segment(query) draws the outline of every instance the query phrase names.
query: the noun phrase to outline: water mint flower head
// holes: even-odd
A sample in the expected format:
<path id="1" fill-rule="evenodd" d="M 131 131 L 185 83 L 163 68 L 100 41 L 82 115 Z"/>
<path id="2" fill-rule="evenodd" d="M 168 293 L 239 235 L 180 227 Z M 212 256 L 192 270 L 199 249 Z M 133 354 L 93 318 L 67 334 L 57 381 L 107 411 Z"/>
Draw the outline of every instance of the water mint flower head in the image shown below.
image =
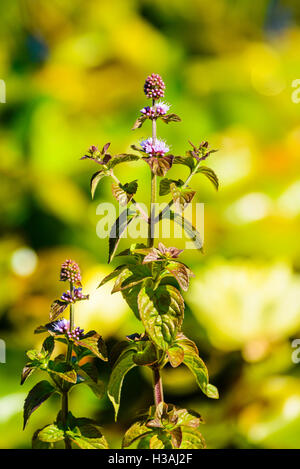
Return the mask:
<path id="1" fill-rule="evenodd" d="M 139 111 L 145 116 L 149 118 L 154 118 L 156 113 L 155 109 L 154 107 L 146 106 Z"/>
<path id="2" fill-rule="evenodd" d="M 69 339 L 72 340 L 79 340 L 84 334 L 84 329 L 79 328 L 81 327 L 77 327 L 72 330 L 73 331 L 68 331 L 67 334 Z"/>
<path id="3" fill-rule="evenodd" d="M 144 87 L 144 92 L 147 97 L 147 98 L 151 98 L 155 100 L 165 96 L 164 95 L 165 85 L 160 75 L 152 73 L 152 74 L 148 76 L 145 82 Z"/>
<path id="4" fill-rule="evenodd" d="M 69 290 L 63 293 L 61 297 L 61 300 L 67 303 L 74 303 L 77 301 L 85 300 L 89 298 L 89 295 L 84 295 L 82 292 L 82 288 L 73 288 L 73 290 L 72 292 Z"/>
<path id="5" fill-rule="evenodd" d="M 163 101 L 160 101 L 155 104 L 155 107 L 157 115 L 163 116 L 164 115 L 169 111 L 170 107 L 170 105 L 169 105 Z"/>
<path id="6" fill-rule="evenodd" d="M 61 296 L 61 300 L 68 303 L 74 303 L 75 301 L 69 289 L 68 291 L 64 292 Z"/>
<path id="7" fill-rule="evenodd" d="M 149 155 L 154 156 L 164 156 L 170 149 L 166 143 L 161 139 L 155 139 L 154 143 L 152 137 L 150 137 L 145 140 L 143 140 L 140 144 L 142 148 L 143 151 Z"/>
<path id="8" fill-rule="evenodd" d="M 166 115 L 170 108 L 170 106 L 164 102 L 162 101 L 157 102 L 159 103 L 155 103 L 155 105 L 151 107 L 150 106 L 146 106 L 139 111 L 146 117 L 150 119 L 153 119 L 162 116 Z"/>
<path id="9" fill-rule="evenodd" d="M 70 323 L 69 321 L 65 319 L 60 319 L 62 320 L 55 321 L 47 325 L 51 331 L 57 334 L 62 334 L 67 333 L 69 329 Z"/>
<path id="10" fill-rule="evenodd" d="M 62 264 L 60 274 L 60 280 L 63 281 L 68 281 L 77 286 L 81 286 L 81 274 L 80 269 L 77 263 L 69 259 Z"/>

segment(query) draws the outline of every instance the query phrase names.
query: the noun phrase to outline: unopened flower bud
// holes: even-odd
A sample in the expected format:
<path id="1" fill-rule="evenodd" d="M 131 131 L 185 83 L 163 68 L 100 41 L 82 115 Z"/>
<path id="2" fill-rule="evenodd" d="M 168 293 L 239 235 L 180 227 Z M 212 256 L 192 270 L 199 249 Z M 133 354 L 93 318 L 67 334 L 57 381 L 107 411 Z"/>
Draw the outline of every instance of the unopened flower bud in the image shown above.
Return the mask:
<path id="1" fill-rule="evenodd" d="M 160 75 L 152 73 L 152 74 L 148 76 L 145 82 L 144 87 L 144 92 L 147 97 L 156 100 L 164 96 L 165 85 Z"/>
<path id="2" fill-rule="evenodd" d="M 69 259 L 62 264 L 60 274 L 60 280 L 63 281 L 69 281 L 73 284 L 79 286 L 81 285 L 81 276 L 80 269 L 77 263 Z"/>

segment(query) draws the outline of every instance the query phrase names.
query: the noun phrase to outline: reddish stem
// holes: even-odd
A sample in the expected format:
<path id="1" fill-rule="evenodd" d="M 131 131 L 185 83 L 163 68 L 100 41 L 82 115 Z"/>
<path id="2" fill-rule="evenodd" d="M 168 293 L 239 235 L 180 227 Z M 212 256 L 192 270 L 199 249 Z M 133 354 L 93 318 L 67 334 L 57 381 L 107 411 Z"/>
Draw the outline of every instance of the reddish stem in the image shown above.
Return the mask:
<path id="1" fill-rule="evenodd" d="M 160 370 L 157 368 L 153 368 L 153 372 L 154 390 L 154 399 L 156 407 L 157 407 L 160 402 L 163 402 L 164 398 L 163 393 L 163 389 L 162 380 L 160 374 Z"/>

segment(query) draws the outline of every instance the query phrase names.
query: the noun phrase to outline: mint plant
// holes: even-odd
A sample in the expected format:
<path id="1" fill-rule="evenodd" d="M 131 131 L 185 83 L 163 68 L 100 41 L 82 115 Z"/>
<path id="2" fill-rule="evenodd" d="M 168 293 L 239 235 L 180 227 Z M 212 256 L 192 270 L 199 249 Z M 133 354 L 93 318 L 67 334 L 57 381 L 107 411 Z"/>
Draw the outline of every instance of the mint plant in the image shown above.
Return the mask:
<path id="1" fill-rule="evenodd" d="M 177 115 L 169 112 L 170 106 L 159 99 L 164 97 L 165 85 L 161 77 L 154 73 L 146 79 L 144 87 L 145 95 L 152 101 L 151 106 L 144 106 L 132 129 L 138 129 L 148 120 L 152 126 L 152 136 L 131 147 L 133 153 L 109 154 L 110 143 L 106 143 L 100 151 L 97 146 L 91 146 L 88 152 L 82 159 L 91 159 L 101 167 L 91 178 L 91 192 L 93 198 L 100 180 L 105 177 L 112 178 L 112 194 L 124 209 L 113 225 L 110 233 L 108 263 L 114 258 L 121 238 L 132 221 L 139 218 L 148 224 L 148 237 L 147 244 L 133 244 L 117 256 L 125 256 L 125 262 L 103 279 L 99 287 L 112 279 L 116 280 L 111 293 L 120 292 L 139 321 L 143 321 L 144 333 L 129 335 L 114 352 L 115 359 L 108 385 L 108 395 L 114 407 L 116 419 L 119 411 L 122 384 L 125 376 L 133 367 L 142 366 L 151 368 L 153 376 L 154 405 L 150 407 L 149 412 L 132 425 L 126 433 L 123 440 L 123 449 L 135 445 L 139 448 L 203 448 L 205 444 L 199 428 L 204 421 L 198 413 L 164 402 L 163 388 L 161 371 L 168 362 L 174 369 L 184 363 L 193 374 L 199 387 L 207 397 L 218 399 L 218 391 L 209 381 L 208 371 L 198 352 L 196 344 L 181 332 L 185 306 L 181 291 L 187 291 L 192 273 L 191 269 L 181 261 L 182 251 L 174 247 L 166 247 L 161 241 L 154 247 L 154 227 L 161 221 L 168 218 L 179 224 L 198 249 L 202 250 L 202 240 L 200 234 L 194 226 L 184 218 L 184 210 L 191 202 L 196 192 L 188 185 L 196 174 L 204 174 L 218 189 L 218 179 L 213 170 L 202 164 L 215 150 L 209 149 L 208 142 L 203 142 L 198 146 L 189 142 L 191 147 L 184 156 L 174 156 L 166 142 L 157 137 L 157 121 L 168 123 L 181 121 Z M 121 182 L 114 173 L 114 168 L 119 164 L 138 160 L 148 164 L 151 177 L 150 189 L 151 200 L 149 215 L 135 199 L 138 188 L 138 180 Z M 189 174 L 185 181 L 165 177 L 173 165 L 182 165 L 188 168 Z M 171 200 L 157 215 L 154 210 L 157 197 L 157 181 L 160 177 L 159 195 L 170 194 Z"/>
<path id="2" fill-rule="evenodd" d="M 78 265 L 74 261 L 68 260 L 61 265 L 60 280 L 69 283 L 69 289 L 53 302 L 50 309 L 50 322 L 43 326 L 39 326 L 34 332 L 37 334 L 44 333 L 48 334 L 42 345 L 41 351 L 31 350 L 27 352 L 28 361 L 22 371 L 21 384 L 35 371 L 40 370 L 47 373 L 50 380 L 42 380 L 33 387 L 26 398 L 24 406 L 24 428 L 33 412 L 46 400 L 56 393 L 61 396 L 61 408 L 54 423 L 49 424 L 34 433 L 32 441 L 33 448 L 42 449 L 49 449 L 63 446 L 67 449 L 78 447 L 84 449 L 104 449 L 109 448 L 98 424 L 91 419 L 74 417 L 69 410 L 68 396 L 72 389 L 82 383 L 87 384 L 97 397 L 101 398 L 104 393 L 104 386 L 98 375 L 98 371 L 93 360 L 93 356 L 107 362 L 107 353 L 105 344 L 101 336 L 93 330 L 86 333 L 79 327 L 75 325 L 75 304 L 79 301 L 88 300 L 89 296 L 82 293 L 81 273 Z M 59 354 L 53 358 L 56 344 L 63 344 L 66 350 L 66 354 Z M 60 318 L 67 308 L 69 308 L 69 319 Z"/>

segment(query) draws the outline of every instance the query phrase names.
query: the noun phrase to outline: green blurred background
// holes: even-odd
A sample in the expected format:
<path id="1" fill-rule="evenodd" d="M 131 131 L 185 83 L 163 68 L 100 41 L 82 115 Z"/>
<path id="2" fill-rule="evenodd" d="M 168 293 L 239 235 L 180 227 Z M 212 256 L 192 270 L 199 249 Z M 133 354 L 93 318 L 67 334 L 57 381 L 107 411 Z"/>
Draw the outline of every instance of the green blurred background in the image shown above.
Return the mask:
<path id="1" fill-rule="evenodd" d="M 88 180 L 96 169 L 93 162 L 79 161 L 89 146 L 111 142 L 113 153 L 126 151 L 141 138 L 150 135 L 149 123 L 134 133 L 130 130 L 139 110 L 147 104 L 142 88 L 145 77 L 153 72 L 162 74 L 167 86 L 166 99 L 183 120 L 181 124 L 159 125 L 159 135 L 165 138 L 177 155 L 186 150 L 188 139 L 196 143 L 206 139 L 218 150 L 207 163 L 220 175 L 220 189 L 217 194 L 209 182 L 199 175 L 190 186 L 198 190 L 197 201 L 205 203 L 205 256 L 189 249 L 182 256 L 197 275 L 185 297 L 188 304 L 184 328 L 186 334 L 197 342 L 202 357 L 206 360 L 213 384 L 219 387 L 220 401 L 209 400 L 199 392 L 188 369 L 165 369 L 163 377 L 167 401 L 199 410 L 207 422 L 202 428 L 209 448 L 300 448 L 300 365 L 293 364 L 291 340 L 300 336 L 300 178 L 300 105 L 292 101 L 292 82 L 300 77 L 300 8 L 298 0 L 213 0 L 50 0 L 2 0 L 0 4 L 0 75 L 7 87 L 6 104 L 0 104 L 0 199 L 1 227 L 0 256 L 0 338 L 6 340 L 7 364 L 0 364 L 0 447 L 5 448 L 29 448 L 32 432 L 55 418 L 59 402 L 52 398 L 33 415 L 25 432 L 21 430 L 23 399 L 40 376 L 34 376 L 21 388 L 19 384 L 20 372 L 25 362 L 25 349 L 40 346 L 41 337 L 33 335 L 33 328 L 48 321 L 49 304 L 63 292 L 63 285 L 58 282 L 59 266 L 67 258 L 73 258 L 81 265 L 85 290 L 92 298 L 77 307 L 77 324 L 99 330 L 110 347 L 126 335 L 143 330 L 118 293 L 110 297 L 111 284 L 99 291 L 95 287 L 112 266 L 107 266 L 107 241 L 96 236 L 96 207 L 102 201 L 112 201 L 109 181 L 104 180 L 91 202 Z M 122 434 L 134 420 L 136 413 L 152 403 L 151 377 L 140 368 L 128 374 L 123 389 L 119 422 L 114 425 L 112 407 L 107 399 L 99 400 L 82 387 L 71 393 L 71 407 L 75 416 L 90 416 L 103 423 L 111 447 L 119 448 Z M 150 182 L 148 165 L 136 162 L 115 168 L 122 182 L 138 178 L 141 186 Z M 110 370 L 99 363 L 99 368 L 106 381 Z M 182 176 L 184 170 L 173 168 L 169 175 Z M 139 189 L 136 199 L 143 200 L 145 189 Z"/>

